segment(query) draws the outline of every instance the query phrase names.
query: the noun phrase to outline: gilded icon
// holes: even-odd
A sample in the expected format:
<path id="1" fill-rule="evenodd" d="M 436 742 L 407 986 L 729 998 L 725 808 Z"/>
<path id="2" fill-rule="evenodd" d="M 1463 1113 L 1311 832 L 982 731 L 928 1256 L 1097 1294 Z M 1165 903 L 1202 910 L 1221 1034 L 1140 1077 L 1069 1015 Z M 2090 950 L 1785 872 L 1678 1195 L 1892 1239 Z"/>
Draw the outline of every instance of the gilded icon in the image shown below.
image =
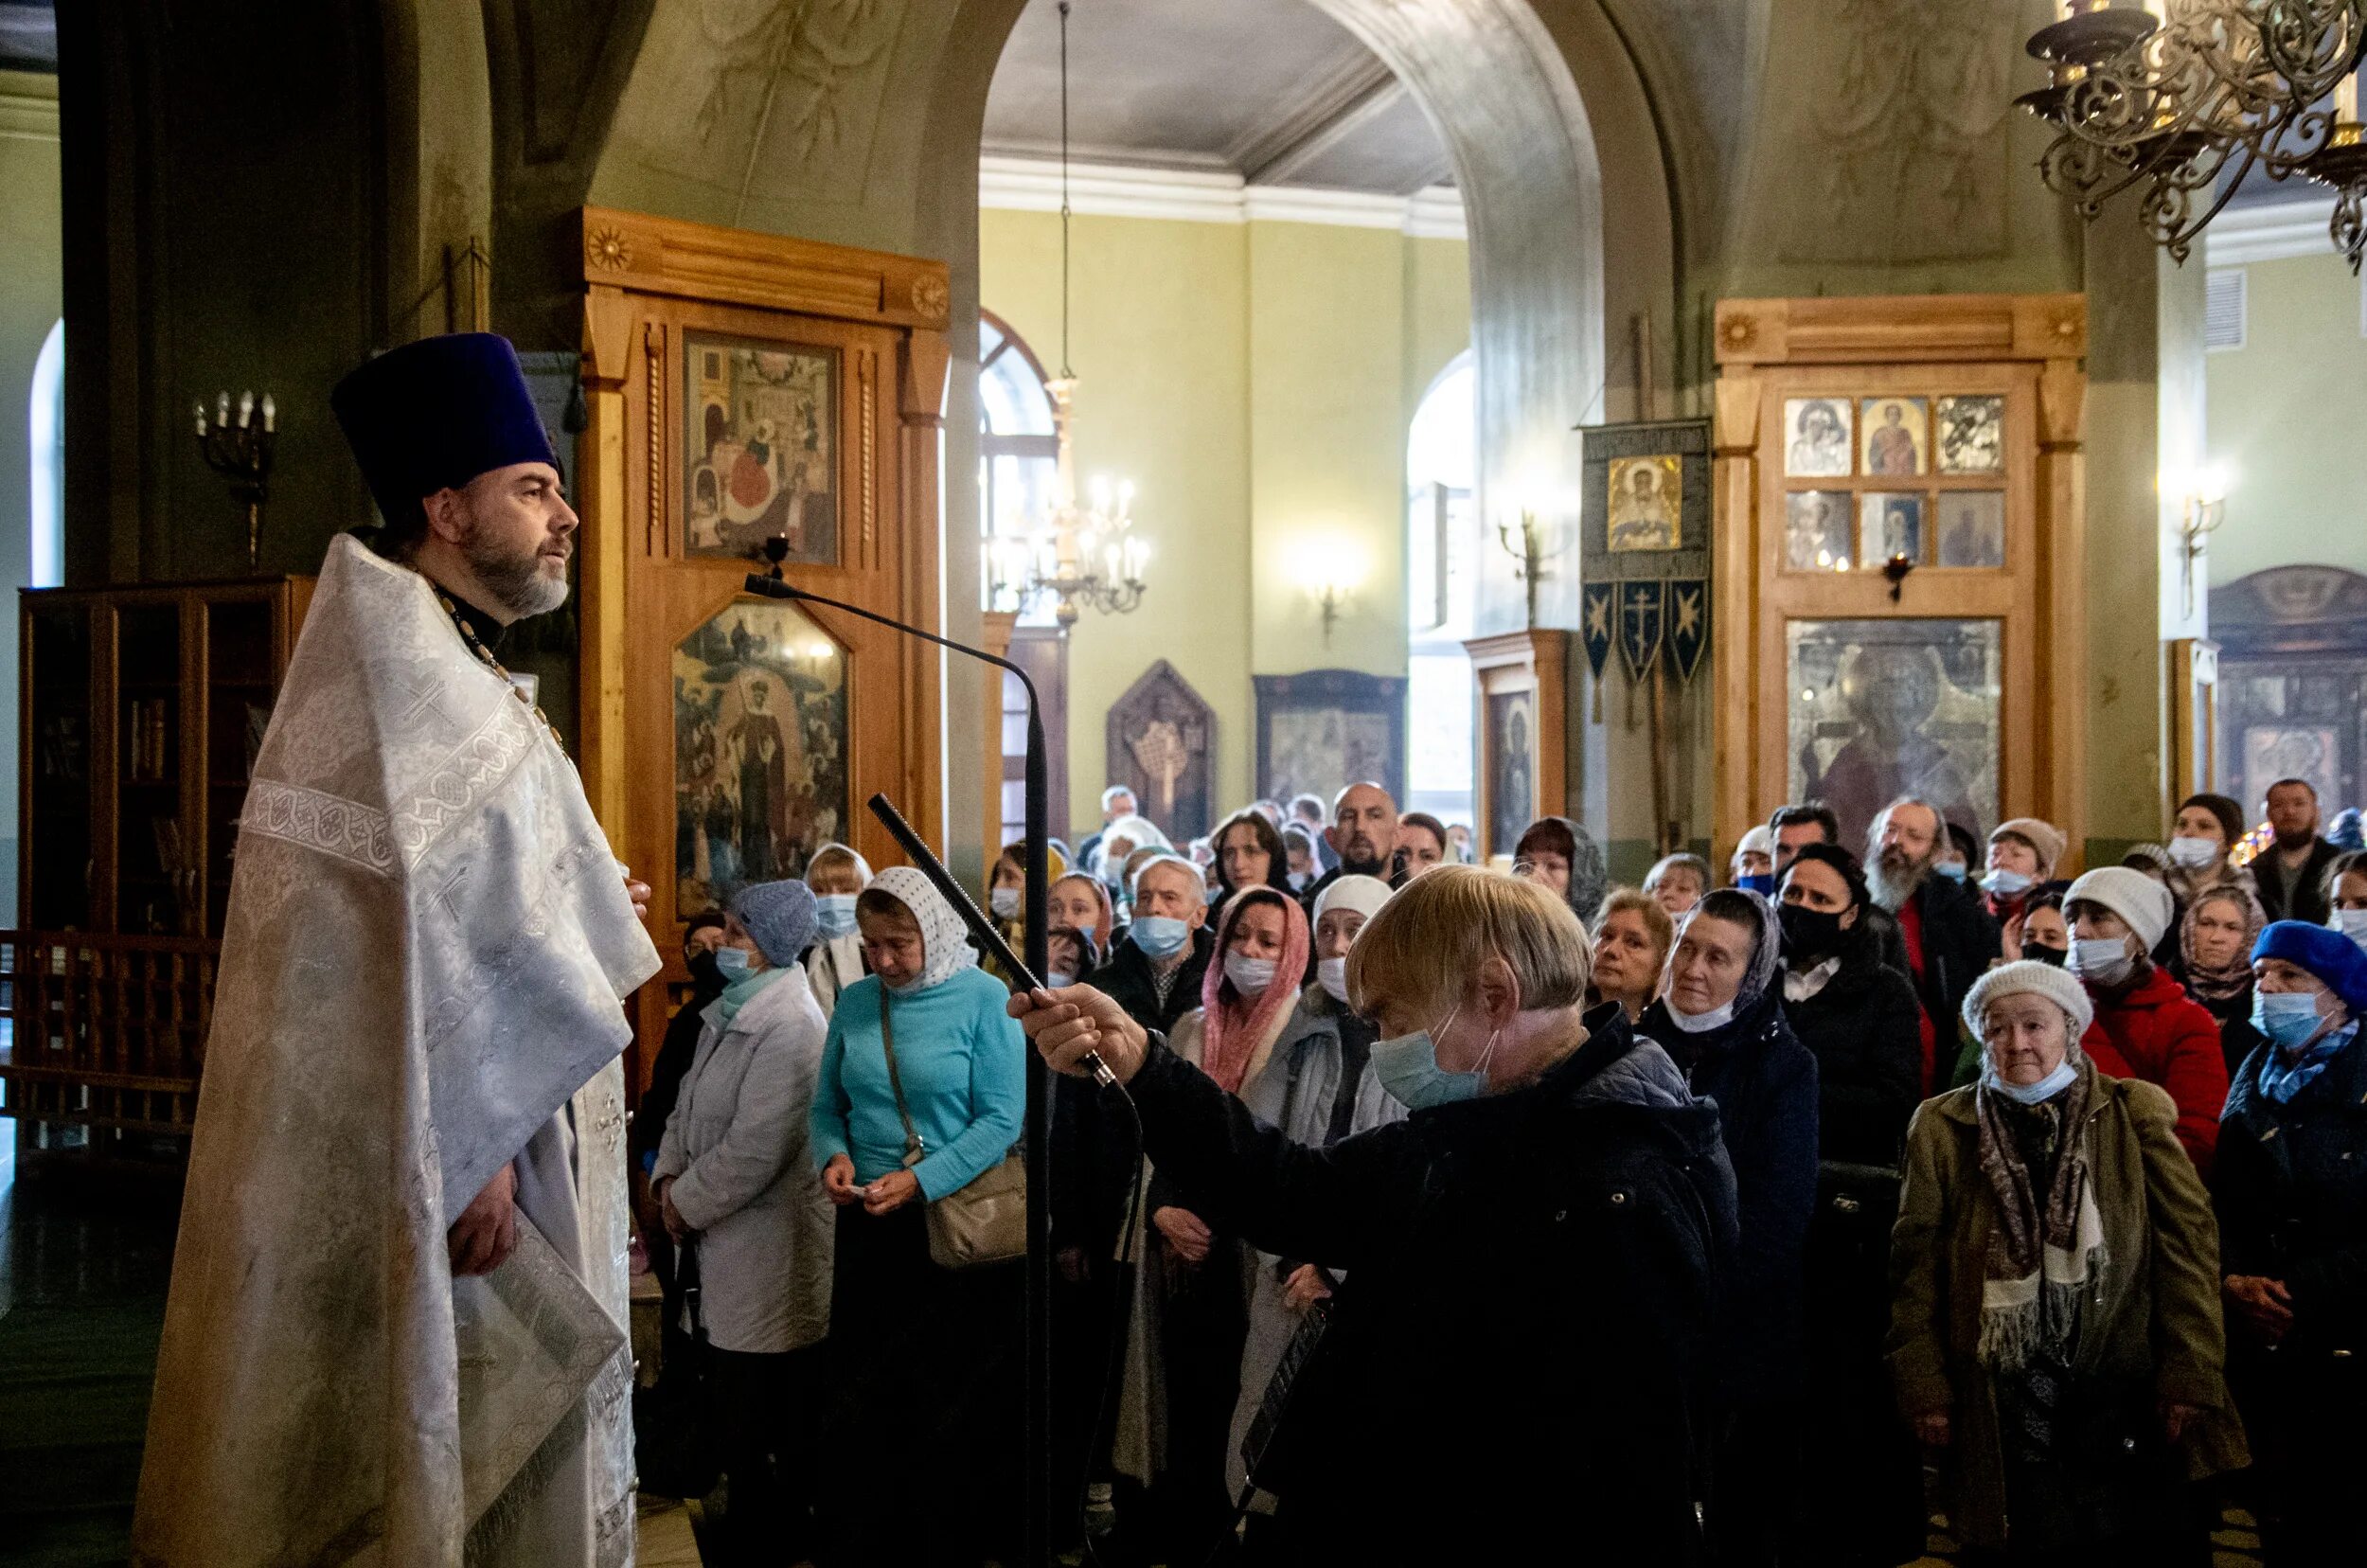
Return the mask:
<path id="1" fill-rule="evenodd" d="M 1608 549 L 1612 552 L 1676 549 L 1682 546 L 1682 459 L 1674 454 L 1613 459 L 1609 464 Z"/>
<path id="2" fill-rule="evenodd" d="M 1997 395 L 1945 397 L 1937 401 L 1938 450 L 1938 472 L 1950 474 L 1987 474 L 2003 472 L 2003 432 L 2004 398 Z"/>
<path id="3" fill-rule="evenodd" d="M 685 549 L 691 555 L 755 557 L 769 538 L 787 538 L 791 562 L 835 564 L 838 559 L 836 471 L 837 437 L 837 357 L 832 351 L 816 347 L 687 333 L 685 340 L 686 369 L 683 494 Z"/>
<path id="4" fill-rule="evenodd" d="M 1786 403 L 1787 475 L 1792 477 L 1841 477 L 1852 474 L 1850 404 L 1845 399 L 1792 399 Z"/>
<path id="5" fill-rule="evenodd" d="M 1908 793 L 1929 800 L 1949 819 L 1977 831 L 1998 820 L 2002 621 L 1902 618 L 1788 623 L 1788 798 L 1825 800 L 1841 820 L 1843 844 L 1862 844 L 1874 819 L 1887 803 Z"/>
<path id="6" fill-rule="evenodd" d="M 1870 398 L 1862 401 L 1860 415 L 1863 449 L 1863 472 L 1871 476 L 1915 476 L 1928 472 L 1929 430 L 1929 404 L 1921 398 Z"/>
<path id="7" fill-rule="evenodd" d="M 2005 494 L 1997 490 L 1949 490 L 1938 494 L 1935 525 L 1939 566 L 1958 568 L 2002 568 L 2005 564 Z"/>
<path id="8" fill-rule="evenodd" d="M 1927 564 L 1924 520 L 1925 497 L 1919 494 L 1888 492 L 1869 492 L 1860 496 L 1860 566 L 1875 571 L 1890 561 L 1902 556 L 1913 564 Z"/>
<path id="9" fill-rule="evenodd" d="M 1787 496 L 1786 568 L 1796 571 L 1846 571 L 1851 565 L 1852 496 L 1842 491 L 1804 491 Z"/>

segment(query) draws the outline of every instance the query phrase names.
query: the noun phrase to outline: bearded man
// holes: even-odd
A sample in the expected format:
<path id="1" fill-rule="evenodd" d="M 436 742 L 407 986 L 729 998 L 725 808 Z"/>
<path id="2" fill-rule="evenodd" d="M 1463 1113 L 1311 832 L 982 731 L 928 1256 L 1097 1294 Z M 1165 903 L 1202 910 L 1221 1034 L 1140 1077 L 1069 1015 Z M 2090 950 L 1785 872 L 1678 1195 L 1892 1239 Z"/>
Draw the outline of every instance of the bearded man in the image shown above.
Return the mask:
<path id="1" fill-rule="evenodd" d="M 659 968 L 637 917 L 648 891 L 620 871 L 560 742 L 496 658 L 506 627 L 562 604 L 576 520 L 511 346 L 488 334 L 411 343 L 355 370 L 330 397 L 385 522 L 371 548 L 348 535 L 333 541 L 258 758 L 243 816 L 133 1531 L 133 1562 L 191 1568 L 301 1563 L 610 1566 L 632 1553 L 621 1051 L 631 1035 L 619 1003 Z"/>
<path id="2" fill-rule="evenodd" d="M 1969 885 L 1932 874 L 1948 839 L 1945 817 L 1930 800 L 1902 795 L 1884 808 L 1871 827 L 1865 864 L 1868 885 L 1877 906 L 1895 921 L 1895 936 L 1886 932 L 1878 939 L 1893 949 L 1884 960 L 1911 977 L 1922 1005 L 1923 1082 L 1925 1094 L 1932 1093 L 1940 1030 L 1950 1036 L 1970 986 L 2002 955 L 2001 931 Z"/>
<path id="3" fill-rule="evenodd" d="M 1343 876 L 1362 875 L 1390 882 L 1392 874 L 1391 862 L 1397 844 L 1400 817 L 1396 803 L 1382 787 L 1370 781 L 1349 784 L 1333 801 L 1334 826 L 1324 829 L 1323 840 L 1337 855 L 1337 864 L 1300 895 L 1309 914 L 1323 892 Z"/>

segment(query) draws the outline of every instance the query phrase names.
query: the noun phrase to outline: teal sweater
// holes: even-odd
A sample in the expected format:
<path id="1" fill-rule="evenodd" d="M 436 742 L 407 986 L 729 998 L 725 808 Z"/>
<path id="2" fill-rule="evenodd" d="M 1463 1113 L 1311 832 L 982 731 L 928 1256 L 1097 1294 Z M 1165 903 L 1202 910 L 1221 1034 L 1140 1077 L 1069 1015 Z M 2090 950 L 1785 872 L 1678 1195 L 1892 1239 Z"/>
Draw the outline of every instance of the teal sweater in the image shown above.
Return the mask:
<path id="1" fill-rule="evenodd" d="M 976 968 L 967 968 L 917 995 L 892 997 L 899 1069 L 912 1117 L 926 1156 L 915 1169 L 924 1198 L 931 1201 L 957 1191 L 1001 1161 L 1021 1137 L 1024 1122 L 1024 1040 L 1018 1023 L 1006 1015 L 1007 989 Z M 881 984 L 876 976 L 866 976 L 843 990 L 830 1019 L 810 1120 L 811 1144 L 817 1170 L 840 1153 L 852 1157 L 858 1182 L 866 1184 L 902 1167 L 906 1142 L 887 1072 L 881 1027 Z"/>

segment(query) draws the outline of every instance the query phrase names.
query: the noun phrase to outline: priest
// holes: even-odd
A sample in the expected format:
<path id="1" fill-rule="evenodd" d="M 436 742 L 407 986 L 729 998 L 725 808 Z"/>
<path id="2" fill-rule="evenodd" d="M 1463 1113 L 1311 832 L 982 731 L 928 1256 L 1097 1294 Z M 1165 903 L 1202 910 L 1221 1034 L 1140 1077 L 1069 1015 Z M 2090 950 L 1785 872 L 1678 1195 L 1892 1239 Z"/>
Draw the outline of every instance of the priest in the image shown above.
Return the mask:
<path id="1" fill-rule="evenodd" d="M 563 603 L 576 521 L 514 351 L 500 337 L 467 333 L 405 345 L 353 371 L 330 398 L 383 517 L 374 542 L 333 541 L 255 768 L 243 814 L 133 1532 L 133 1561 L 181 1568 L 312 1563 L 582 1568 L 631 1562 L 633 1537 L 629 1414 L 621 1001 L 660 967 L 637 907 L 648 894 L 621 869 L 550 726 L 498 660 L 504 628 Z"/>

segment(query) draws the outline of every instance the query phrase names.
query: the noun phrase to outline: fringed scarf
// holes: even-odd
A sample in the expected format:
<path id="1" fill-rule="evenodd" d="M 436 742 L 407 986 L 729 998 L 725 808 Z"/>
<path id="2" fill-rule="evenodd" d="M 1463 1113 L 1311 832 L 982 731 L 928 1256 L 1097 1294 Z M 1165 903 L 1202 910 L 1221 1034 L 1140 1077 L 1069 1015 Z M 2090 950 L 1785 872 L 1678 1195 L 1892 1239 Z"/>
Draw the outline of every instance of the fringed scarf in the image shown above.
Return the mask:
<path id="1" fill-rule="evenodd" d="M 2073 1082 L 2052 1100 L 2025 1109 L 1984 1087 L 1976 1089 L 1979 1163 L 1996 1197 L 1999 1219 L 1985 1263 L 1978 1357 L 1992 1372 L 2014 1373 L 2035 1363 L 2069 1364 L 2077 1329 L 2081 1299 L 2105 1267 L 2103 1231 L 2089 1172 L 2086 1126 L 2096 1073 L 2083 1060 Z M 2038 1184 L 2047 1173 L 2032 1171 L 2009 1117 L 2044 1116 L 2052 1119 L 2056 1153 L 2042 1203 Z"/>
<path id="2" fill-rule="evenodd" d="M 1299 994 L 1299 982 L 1307 971 L 1310 944 L 1307 918 L 1296 900 L 1270 886 L 1252 886 L 1236 893 L 1220 909 L 1213 956 L 1202 980 L 1203 1042 L 1201 1061 L 1203 1071 L 1229 1094 L 1238 1094 L 1253 1063 L 1270 1047 L 1292 1013 Z M 1284 943 L 1273 979 L 1256 998 L 1242 998 L 1225 978 L 1223 958 L 1243 911 L 1265 902 L 1284 912 Z"/>

